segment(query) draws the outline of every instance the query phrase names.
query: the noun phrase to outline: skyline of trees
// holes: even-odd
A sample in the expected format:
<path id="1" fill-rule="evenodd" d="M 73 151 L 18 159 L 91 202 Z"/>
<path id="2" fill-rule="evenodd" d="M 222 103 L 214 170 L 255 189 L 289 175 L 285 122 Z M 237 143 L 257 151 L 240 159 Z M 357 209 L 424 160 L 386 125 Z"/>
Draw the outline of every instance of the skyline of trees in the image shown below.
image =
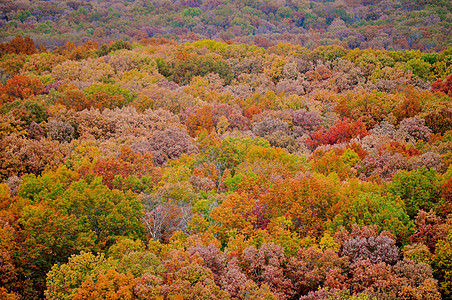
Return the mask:
<path id="1" fill-rule="evenodd" d="M 176 40 L 180 43 L 209 39 L 250 44 L 268 48 L 280 43 L 289 43 L 304 46 L 310 49 L 336 44 L 348 49 L 365 48 L 393 50 L 416 49 L 428 52 L 439 52 L 450 46 L 452 15 L 452 6 L 448 0 L 424 0 L 420 1 L 394 0 L 379 1 L 373 0 L 300 0 L 296 1 L 288 0 L 273 1 L 251 0 L 242 1 L 200 0 L 168 1 L 164 0 L 140 0 L 116 1 L 88 0 L 40 1 L 17 0 L 2 2 L 0 12 L 0 40 L 7 41 L 18 35 L 29 36 L 36 40 L 38 45 L 54 50 L 69 41 L 78 45 L 90 40 L 106 43 L 123 39 L 133 42 L 139 41 L 144 38 L 163 38 Z"/>

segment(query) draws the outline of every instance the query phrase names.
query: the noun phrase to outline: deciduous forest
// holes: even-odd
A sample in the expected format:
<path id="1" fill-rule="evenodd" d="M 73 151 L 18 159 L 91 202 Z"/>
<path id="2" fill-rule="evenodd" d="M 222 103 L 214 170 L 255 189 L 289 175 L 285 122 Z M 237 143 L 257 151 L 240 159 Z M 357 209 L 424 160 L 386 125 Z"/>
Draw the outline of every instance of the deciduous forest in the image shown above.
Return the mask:
<path id="1" fill-rule="evenodd" d="M 452 11 L 450 1 L 386 1 L 364 0 L 330 1 L 143 1 L 21 1 L 0 2 L 0 234 L 0 299 L 14 300 L 169 299 L 203 299 L 296 300 L 452 299 Z"/>

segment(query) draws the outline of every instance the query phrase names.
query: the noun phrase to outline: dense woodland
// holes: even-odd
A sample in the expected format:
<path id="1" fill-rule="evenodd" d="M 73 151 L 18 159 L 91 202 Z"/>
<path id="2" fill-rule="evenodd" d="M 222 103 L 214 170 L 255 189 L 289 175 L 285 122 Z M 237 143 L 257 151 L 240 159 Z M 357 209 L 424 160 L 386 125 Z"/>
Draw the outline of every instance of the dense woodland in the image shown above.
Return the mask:
<path id="1" fill-rule="evenodd" d="M 416 49 L 424 51 L 442 51 L 451 45 L 452 27 L 452 4 L 450 0 L 239 0 L 181 0 L 177 1 L 163 0 L 62 0 L 55 1 L 43 0 L 0 0 L 0 39 L 10 39 L 18 35 L 26 35 L 32 37 L 37 44 L 53 50 L 69 41 L 80 42 L 95 40 L 100 43 L 108 41 L 126 40 L 133 42 L 146 38 L 164 38 L 190 42 L 202 39 L 231 40 L 237 43 L 245 43 L 267 48 L 275 45 L 280 42 L 296 44 L 310 48 L 336 44 L 346 48 L 367 48 L 393 50 L 408 49 Z"/>
<path id="2" fill-rule="evenodd" d="M 120 40 L 100 45 L 97 41 L 69 42 L 49 51 L 29 37 L 18 36 L 0 45 L 0 299 L 367 299 L 452 299 L 452 48 L 444 47 L 450 37 L 445 29 L 437 29 L 446 38 L 432 37 L 436 51 L 405 50 L 347 49 L 343 43 L 308 48 L 290 42 L 264 46 L 207 40 L 182 43 L 145 36 L 137 43 Z M 72 38 L 85 37 L 92 23 L 82 21 L 105 8 L 100 1 L 69 3 L 55 8 L 55 20 L 37 19 L 35 6 L 20 11 L 23 1 L 9 2 L 10 12 L 2 8 L 5 32 L 33 31 L 55 22 L 80 22 L 80 31 L 69 31 Z M 177 16 L 200 6 L 204 12 L 190 17 L 196 20 L 231 5 L 217 1 L 185 1 L 169 9 L 160 1 L 132 1 L 118 18 L 119 23 L 138 7 L 148 8 L 151 16 Z M 265 23 L 282 22 L 271 8 L 258 19 Z M 339 22 L 326 15 L 323 26 L 305 31 L 314 34 Z M 353 32 L 368 28 L 369 32 L 378 33 L 366 18 Z M 433 1 L 417 1 L 422 12 L 434 9 Z M 312 9 L 338 4 L 334 2 L 312 2 Z M 436 26 L 447 25 L 443 14 L 438 10 Z M 41 7 L 53 8 L 56 1 L 37 1 Z M 359 1 L 348 1 L 347 11 L 360 7 Z M 287 2 L 288 14 L 295 14 L 295 4 Z M 148 15 L 140 9 L 137 24 Z M 55 37 L 66 38 L 61 25 Z M 395 32 L 403 25 L 401 20 L 393 23 Z M 369 5 L 373 13 L 383 2 Z M 110 37 L 122 35 L 109 30 Z"/>

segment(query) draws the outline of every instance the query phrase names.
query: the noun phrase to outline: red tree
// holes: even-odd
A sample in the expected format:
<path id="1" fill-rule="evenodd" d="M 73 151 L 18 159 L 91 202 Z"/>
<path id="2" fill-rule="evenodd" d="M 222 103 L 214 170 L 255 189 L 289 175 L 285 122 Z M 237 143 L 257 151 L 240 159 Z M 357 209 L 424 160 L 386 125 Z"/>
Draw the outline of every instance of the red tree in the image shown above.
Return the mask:
<path id="1" fill-rule="evenodd" d="M 367 131 L 365 126 L 363 122 L 359 119 L 355 122 L 351 122 L 346 119 L 341 121 L 336 121 L 333 126 L 328 129 L 321 129 L 317 131 L 312 133 L 306 140 L 306 144 L 313 150 L 319 146 L 328 144 L 333 145 L 337 143 L 344 143 L 349 142 L 352 138 L 359 137 L 363 137 L 367 135 Z"/>

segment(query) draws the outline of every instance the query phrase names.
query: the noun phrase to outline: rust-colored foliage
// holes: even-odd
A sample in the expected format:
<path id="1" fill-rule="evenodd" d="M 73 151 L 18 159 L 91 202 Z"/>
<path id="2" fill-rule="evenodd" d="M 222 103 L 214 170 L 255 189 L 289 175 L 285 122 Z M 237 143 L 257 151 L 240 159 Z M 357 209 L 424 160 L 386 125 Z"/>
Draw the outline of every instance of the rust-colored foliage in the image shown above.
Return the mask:
<path id="1" fill-rule="evenodd" d="M 325 80 L 331 77 L 332 76 L 332 72 L 326 66 L 322 65 L 321 65 L 314 70 L 316 71 L 309 71 L 305 74 L 308 81 L 320 81 Z"/>
<path id="2" fill-rule="evenodd" d="M 253 104 L 253 105 L 248 108 L 244 111 L 244 116 L 250 119 L 255 115 L 260 114 L 262 111 L 259 107 Z"/>
<path id="3" fill-rule="evenodd" d="M 358 155 L 360 159 L 363 159 L 369 154 L 365 149 L 364 150 L 362 145 L 354 142 L 352 142 L 346 147 L 354 151 Z"/>
<path id="4" fill-rule="evenodd" d="M 265 284 L 269 286 L 271 291 L 280 299 L 289 299 L 293 292 L 293 285 L 290 279 L 286 278 L 283 269 L 287 261 L 282 247 L 273 243 L 265 243 L 258 249 L 252 246 L 245 249 L 244 250 L 241 256 L 242 263 L 246 266 L 246 270 L 251 279 L 259 285 Z"/>
<path id="5" fill-rule="evenodd" d="M 104 184 L 111 188 L 113 187 L 113 180 L 116 175 L 120 175 L 124 177 L 131 175 L 132 171 L 132 167 L 130 163 L 125 162 L 125 161 L 114 158 L 108 158 L 103 160 L 96 162 L 93 168 L 93 173 L 98 176 L 102 176 L 103 185 Z"/>
<path id="6" fill-rule="evenodd" d="M 36 140 L 22 139 L 15 135 L 10 135 L 0 140 L 0 178 L 7 178 L 14 175 L 21 175 L 29 173 L 39 174 L 47 168 L 57 167 L 61 164 L 68 153 L 68 147 L 57 142 L 46 139 Z"/>
<path id="7" fill-rule="evenodd" d="M 367 130 L 368 129 L 374 128 L 373 127 L 384 119 L 385 115 L 381 107 L 375 103 L 371 103 L 366 106 L 362 106 L 358 108 L 351 110 L 350 115 L 353 116 L 359 116 L 359 117 L 363 122 L 366 126 Z"/>
<path id="8" fill-rule="evenodd" d="M 134 176 L 140 177 L 146 175 L 151 175 L 155 182 L 158 181 L 159 173 L 156 167 L 154 167 L 153 158 L 151 153 L 146 153 L 142 154 L 133 152 L 130 148 L 125 146 L 121 148 L 121 152 L 119 157 L 110 157 L 102 159 L 96 162 L 95 163 L 91 173 L 97 176 L 102 176 L 102 182 L 110 188 L 113 188 L 113 179 L 118 175 L 123 177 Z M 79 172 L 86 176 L 87 174 L 85 169 L 80 169 Z"/>
<path id="9" fill-rule="evenodd" d="M 114 270 L 110 270 L 105 274 L 99 274 L 96 279 L 96 281 L 90 278 L 85 281 L 74 296 L 73 300 L 99 300 L 103 299 L 120 300 L 130 300 L 137 299 L 133 292 L 133 289 L 137 281 L 130 273 L 126 274 L 122 274 L 118 273 Z"/>
<path id="10" fill-rule="evenodd" d="M 202 167 L 194 169 L 193 174 L 194 176 L 203 177 L 207 178 L 214 182 L 215 182 L 218 180 L 218 176 L 217 171 L 214 164 L 210 163 L 203 163 Z"/>
<path id="11" fill-rule="evenodd" d="M 97 91 L 93 93 L 89 99 L 89 101 L 93 107 L 98 108 L 96 109 L 102 110 L 106 108 L 108 108 L 112 109 L 116 107 L 120 107 L 124 106 L 127 102 L 127 101 L 122 95 L 118 94 L 112 94 L 102 91 Z"/>
<path id="12" fill-rule="evenodd" d="M 29 55 L 33 54 L 37 52 L 33 39 L 29 37 L 25 37 L 25 38 L 20 35 L 13 39 L 9 42 L 4 43 L 0 43 L 0 57 L 6 54 L 24 54 Z"/>
<path id="13" fill-rule="evenodd" d="M 399 122 L 407 118 L 411 118 L 417 115 L 422 109 L 422 107 L 418 99 L 414 93 L 410 92 L 406 94 L 406 98 L 405 98 L 398 104 L 394 110 L 394 113 L 396 117 Z"/>
<path id="14" fill-rule="evenodd" d="M 196 109 L 194 113 L 190 114 L 187 119 L 186 124 L 189 133 L 193 138 L 200 132 L 204 130 L 210 133 L 213 129 L 213 121 L 212 108 L 206 105 L 200 108 Z"/>
<path id="15" fill-rule="evenodd" d="M 393 154 L 398 153 L 407 158 L 411 158 L 411 157 L 420 155 L 420 154 L 419 150 L 415 148 L 412 144 L 404 144 L 398 141 L 392 141 L 382 149 L 380 150 L 385 150 Z"/>
<path id="16" fill-rule="evenodd" d="M 32 79 L 27 76 L 23 75 L 15 75 L 13 78 L 7 81 L 6 85 L 0 87 L 0 104 L 1 104 L 13 101 L 16 99 L 26 99 L 32 96 L 38 95 L 43 93 L 45 88 L 41 82 L 37 79 Z"/>
<path id="17" fill-rule="evenodd" d="M 2 287 L 0 287 L 0 297 L 1 299 L 10 300 L 18 300 L 22 299 L 16 294 L 12 292 L 8 292 L 8 290 L 6 288 Z"/>
<path id="18" fill-rule="evenodd" d="M 323 223 L 333 216 L 339 202 L 340 197 L 338 193 L 331 183 L 326 180 L 314 178 L 303 178 L 300 180 L 294 180 L 278 181 L 271 189 L 268 194 L 263 197 L 264 200 L 263 205 L 268 209 L 268 214 L 271 219 L 283 216 L 292 221 L 293 225 L 292 229 L 297 231 L 303 236 L 319 236 L 322 231 Z"/>
<path id="19" fill-rule="evenodd" d="M 225 199 L 220 207 L 214 209 L 211 214 L 214 220 L 220 223 L 218 227 L 218 232 L 221 234 L 225 234 L 231 230 L 238 230 L 244 234 L 252 235 L 255 230 L 265 228 L 268 223 L 268 219 L 265 212 L 266 208 L 260 200 L 244 192 L 242 193 L 232 193 Z"/>
<path id="20" fill-rule="evenodd" d="M 98 49 L 98 45 L 97 42 L 91 41 L 87 41 L 87 42 L 77 47 L 74 43 L 70 42 L 68 42 L 63 46 L 62 46 L 55 50 L 55 53 L 65 56 L 69 59 L 72 60 L 78 60 L 85 59 L 93 55 L 93 52 Z"/>
<path id="21" fill-rule="evenodd" d="M 437 210 L 442 213 L 441 214 L 445 216 L 451 214 L 452 212 L 452 179 L 448 179 L 444 184 L 442 188 L 442 192 L 441 194 L 444 202 L 438 206 Z"/>
<path id="22" fill-rule="evenodd" d="M 90 108 L 91 106 L 91 100 L 87 99 L 84 93 L 74 86 L 71 86 L 64 91 L 63 97 L 58 99 L 58 103 L 62 104 L 68 108 L 71 108 L 77 111 L 79 111 Z"/>

